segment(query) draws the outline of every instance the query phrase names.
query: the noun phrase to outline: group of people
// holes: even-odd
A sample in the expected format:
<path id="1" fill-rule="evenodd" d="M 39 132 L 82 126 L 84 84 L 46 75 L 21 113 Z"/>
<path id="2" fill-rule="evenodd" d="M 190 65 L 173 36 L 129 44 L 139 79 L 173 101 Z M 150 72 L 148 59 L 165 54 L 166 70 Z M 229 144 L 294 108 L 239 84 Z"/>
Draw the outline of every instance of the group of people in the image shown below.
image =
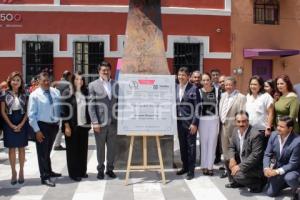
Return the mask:
<path id="1" fill-rule="evenodd" d="M 199 133 L 200 147 L 200 157 L 202 173 L 209 176 L 214 175 L 213 164 L 221 161 L 221 154 L 223 154 L 225 170 L 221 178 L 228 177 L 229 181 L 226 188 L 248 187 L 250 192 L 261 192 L 266 184 L 268 196 L 276 196 L 283 188 L 290 186 L 295 196 L 300 172 L 300 140 L 298 136 L 299 130 L 299 101 L 288 75 L 280 75 L 274 80 L 264 81 L 260 76 L 253 76 L 249 81 L 249 90 L 246 96 L 239 92 L 236 87 L 236 81 L 234 77 L 221 75 L 219 70 L 213 70 L 209 73 L 202 73 L 195 71 L 190 75 L 188 68 L 182 66 L 178 71 L 176 89 L 177 126 L 182 166 L 177 175 L 187 174 L 187 179 L 191 181 L 194 177 L 196 158 L 196 138 Z M 96 142 L 98 179 L 104 179 L 105 174 L 112 178 L 116 178 L 114 171 L 114 165 L 117 131 L 116 106 L 118 95 L 118 83 L 111 79 L 111 65 L 104 60 L 98 67 L 99 78 L 87 85 L 83 74 L 66 72 L 64 79 L 58 82 L 51 83 L 48 72 L 41 72 L 30 89 L 30 96 L 26 95 L 22 75 L 18 72 L 14 72 L 9 75 L 6 88 L 1 94 L 1 113 L 4 138 L 4 146 L 9 149 L 9 159 L 12 173 L 11 184 L 24 183 L 25 148 L 28 144 L 28 135 L 33 134 L 36 144 L 41 183 L 54 188 L 55 184 L 52 178 L 62 176 L 52 170 L 50 155 L 57 134 L 60 128 L 65 135 L 67 164 L 69 177 L 76 182 L 88 177 L 87 170 L 88 138 L 89 130 L 93 130 Z M 18 149 L 20 170 L 16 171 L 16 153 Z"/>
<path id="2" fill-rule="evenodd" d="M 30 96 L 26 95 L 22 75 L 18 72 L 14 72 L 9 75 L 7 82 L 7 89 L 1 93 L 1 115 L 2 121 L 4 146 L 9 149 L 9 160 L 12 174 L 11 179 L 12 185 L 25 183 L 24 172 L 25 148 L 28 144 L 28 138 L 33 133 L 36 144 L 41 183 L 54 188 L 55 184 L 53 177 L 60 177 L 61 174 L 55 173 L 52 169 L 50 156 L 57 133 L 61 129 L 65 136 L 66 146 L 66 152 L 68 173 L 70 178 L 75 181 L 81 181 L 82 178 L 87 178 L 88 134 L 92 127 L 95 137 L 97 150 L 98 170 L 97 179 L 104 179 L 106 168 L 106 175 L 112 178 L 116 178 L 114 171 L 114 164 L 116 136 L 116 120 L 107 112 L 116 109 L 112 106 L 116 103 L 118 88 L 115 81 L 111 79 L 111 65 L 107 62 L 103 61 L 98 67 L 99 78 L 86 86 L 84 75 L 80 72 L 73 73 L 65 72 L 66 75 L 70 75 L 70 79 L 66 78 L 58 82 L 51 83 L 48 72 L 41 72 L 37 77 L 36 83 L 30 89 Z M 20 168 L 17 173 L 16 166 L 16 150 L 18 150 Z M 107 143 L 106 166 L 104 165 L 105 159 L 105 146 Z"/>
<path id="3" fill-rule="evenodd" d="M 262 192 L 266 185 L 266 193 L 270 196 L 277 196 L 282 189 L 288 187 L 292 188 L 293 198 L 298 199 L 297 189 L 299 184 L 298 180 L 300 173 L 300 153 L 299 123 L 298 119 L 299 111 L 299 100 L 288 75 L 280 75 L 274 80 L 265 81 L 260 77 L 256 75 L 249 79 L 248 94 L 244 95 L 236 89 L 236 79 L 233 77 L 221 75 L 219 70 L 215 69 L 208 73 L 201 74 L 200 71 L 195 71 L 190 75 L 187 67 L 182 67 L 178 69 L 177 99 L 177 113 L 178 135 L 182 164 L 182 168 L 177 172 L 177 176 L 187 173 L 187 180 L 194 179 L 196 155 L 196 137 L 199 133 L 201 167 L 203 175 L 213 176 L 213 165 L 221 160 L 219 155 L 223 154 L 225 169 L 220 178 L 228 177 L 229 183 L 224 186 L 230 188 L 247 187 L 249 191 L 255 193 Z"/>

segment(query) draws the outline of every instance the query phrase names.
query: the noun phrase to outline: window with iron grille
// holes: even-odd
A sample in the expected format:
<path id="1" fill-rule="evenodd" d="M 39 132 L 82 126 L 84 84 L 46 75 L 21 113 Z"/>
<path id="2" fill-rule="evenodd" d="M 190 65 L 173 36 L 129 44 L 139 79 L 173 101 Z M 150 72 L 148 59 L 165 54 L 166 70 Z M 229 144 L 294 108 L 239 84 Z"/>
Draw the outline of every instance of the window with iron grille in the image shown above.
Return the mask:
<path id="1" fill-rule="evenodd" d="M 77 71 L 81 71 L 87 77 L 85 81 L 90 82 L 98 78 L 97 66 L 104 60 L 104 42 L 75 42 L 75 70 Z"/>
<path id="2" fill-rule="evenodd" d="M 179 68 L 184 66 L 185 67 L 189 68 L 189 71 L 192 72 L 196 70 L 200 70 L 200 50 L 201 44 L 199 43 L 174 43 L 174 57 L 173 61 L 174 73 L 177 74 Z"/>
<path id="3" fill-rule="evenodd" d="M 279 7 L 279 1 L 277 0 L 255 0 L 254 11 L 254 23 L 257 24 L 268 24 L 275 25 L 279 24 L 279 14 L 280 10 Z"/>
<path id="4" fill-rule="evenodd" d="M 32 78 L 36 76 L 43 71 L 47 71 L 49 73 L 51 80 L 53 77 L 53 42 L 43 41 L 27 41 L 23 42 L 23 53 L 24 69 L 25 79 L 26 83 L 29 83 Z"/>

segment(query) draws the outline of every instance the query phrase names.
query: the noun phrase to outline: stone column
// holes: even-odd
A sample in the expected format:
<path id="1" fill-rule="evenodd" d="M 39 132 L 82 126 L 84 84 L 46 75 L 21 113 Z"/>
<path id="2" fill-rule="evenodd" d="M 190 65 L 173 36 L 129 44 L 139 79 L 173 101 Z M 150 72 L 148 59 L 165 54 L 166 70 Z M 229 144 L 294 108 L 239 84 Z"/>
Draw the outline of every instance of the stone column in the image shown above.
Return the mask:
<path id="1" fill-rule="evenodd" d="M 144 74 L 165 75 L 170 74 L 165 53 L 163 38 L 161 18 L 161 11 L 160 0 L 130 0 L 129 7 L 126 30 L 126 36 L 124 54 L 122 60 L 122 64 L 121 73 L 128 74 Z M 127 162 L 130 137 L 124 136 L 118 136 L 118 148 L 116 156 L 116 168 L 121 169 L 125 169 Z M 173 136 L 163 136 L 161 139 L 161 144 L 164 163 L 165 168 L 172 168 L 173 164 Z M 148 164 L 158 164 L 158 158 L 156 144 L 154 138 L 148 140 Z M 142 164 L 142 138 L 136 137 L 133 154 L 133 164 Z"/>

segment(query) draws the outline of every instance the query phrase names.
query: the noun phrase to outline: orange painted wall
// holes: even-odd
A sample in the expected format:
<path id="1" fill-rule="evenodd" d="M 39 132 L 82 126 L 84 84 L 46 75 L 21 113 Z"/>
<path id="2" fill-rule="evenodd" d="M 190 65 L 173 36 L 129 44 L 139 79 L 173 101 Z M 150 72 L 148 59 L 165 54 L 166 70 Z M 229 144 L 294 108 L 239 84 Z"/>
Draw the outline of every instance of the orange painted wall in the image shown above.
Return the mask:
<path id="1" fill-rule="evenodd" d="M 231 67 L 232 69 L 238 66 L 243 66 L 244 70 L 244 76 L 239 77 L 240 81 L 239 85 L 243 91 L 246 91 L 247 85 L 242 83 L 247 83 L 252 74 L 252 63 L 251 59 L 243 59 L 243 48 L 264 48 L 287 49 L 300 49 L 300 9 L 299 11 L 300 4 L 299 0 L 280 1 L 280 25 L 261 25 L 253 23 L 253 1 L 236 0 L 238 1 L 232 1 L 232 15 L 231 19 L 232 39 L 232 58 Z M 289 75 L 294 83 L 300 82 L 300 55 L 285 58 L 275 57 L 271 57 L 268 59 L 273 59 L 273 78 L 280 74 L 284 73 Z M 286 63 L 285 68 L 282 63 Z"/>

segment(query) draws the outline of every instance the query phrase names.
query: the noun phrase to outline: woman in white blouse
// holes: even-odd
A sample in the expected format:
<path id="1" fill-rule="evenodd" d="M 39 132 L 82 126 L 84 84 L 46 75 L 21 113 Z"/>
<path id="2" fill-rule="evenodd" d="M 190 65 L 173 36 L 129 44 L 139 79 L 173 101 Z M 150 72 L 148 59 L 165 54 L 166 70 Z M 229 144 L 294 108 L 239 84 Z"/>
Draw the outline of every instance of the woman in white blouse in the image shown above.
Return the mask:
<path id="1" fill-rule="evenodd" d="M 249 119 L 250 125 L 258 130 L 262 133 L 267 137 L 271 134 L 272 127 L 274 115 L 274 102 L 272 96 L 268 93 L 264 91 L 264 82 L 262 78 L 258 76 L 255 75 L 250 79 L 249 84 L 249 93 L 247 94 L 246 109 L 249 115 Z"/>
<path id="2" fill-rule="evenodd" d="M 79 181 L 83 178 L 87 178 L 87 165 L 88 143 L 88 134 L 90 127 L 90 121 L 88 113 L 87 100 L 88 94 L 84 79 L 81 73 L 77 71 L 72 78 L 72 84 L 73 86 L 68 97 L 67 96 L 64 100 L 62 112 L 64 131 L 66 138 L 66 143 L 67 165 L 70 178 L 75 181 Z"/>

